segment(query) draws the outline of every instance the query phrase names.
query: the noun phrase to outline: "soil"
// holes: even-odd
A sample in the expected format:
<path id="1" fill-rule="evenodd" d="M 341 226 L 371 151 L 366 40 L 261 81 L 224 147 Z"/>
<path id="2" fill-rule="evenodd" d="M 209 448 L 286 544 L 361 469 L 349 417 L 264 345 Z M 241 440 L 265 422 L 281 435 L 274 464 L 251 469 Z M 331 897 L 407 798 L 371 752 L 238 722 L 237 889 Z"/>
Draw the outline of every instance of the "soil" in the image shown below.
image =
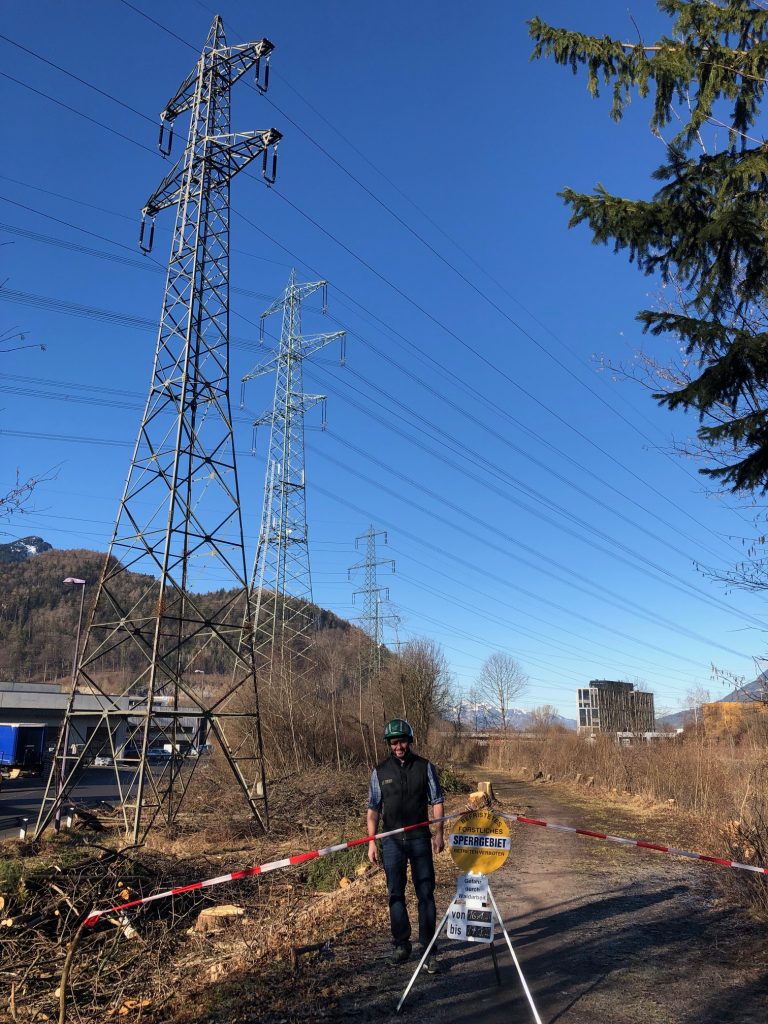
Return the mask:
<path id="1" fill-rule="evenodd" d="M 714 876 L 724 868 L 525 825 L 513 825 L 513 850 L 505 865 L 489 879 L 542 1024 L 585 1024 L 597 1021 L 631 1024 L 763 1024 L 768 1020 L 768 938 L 764 927 L 722 892 Z M 302 980 L 294 979 L 294 1001 L 291 1010 L 236 1018 L 279 1022 L 330 1020 L 376 1022 L 395 1021 L 394 1009 L 415 968 L 416 961 L 395 968 L 385 966 L 390 947 L 386 927 L 382 929 L 383 878 L 360 885 L 355 903 L 370 902 L 372 933 L 363 939 L 359 929 L 335 947 L 334 959 L 306 957 Z M 440 947 L 444 974 L 418 976 L 402 1014 L 425 1024 L 449 1024 L 477 1019 L 487 1023 L 534 1020 L 507 948 L 496 938 L 501 984 L 496 983 L 491 955 L 486 945 L 444 941 Z M 554 785 L 525 782 L 482 768 L 482 777 L 491 779 L 504 811 L 684 847 L 680 817 L 665 808 L 648 809 Z M 438 858 L 437 915 L 443 914 L 454 894 L 457 873 L 447 852 Z"/>

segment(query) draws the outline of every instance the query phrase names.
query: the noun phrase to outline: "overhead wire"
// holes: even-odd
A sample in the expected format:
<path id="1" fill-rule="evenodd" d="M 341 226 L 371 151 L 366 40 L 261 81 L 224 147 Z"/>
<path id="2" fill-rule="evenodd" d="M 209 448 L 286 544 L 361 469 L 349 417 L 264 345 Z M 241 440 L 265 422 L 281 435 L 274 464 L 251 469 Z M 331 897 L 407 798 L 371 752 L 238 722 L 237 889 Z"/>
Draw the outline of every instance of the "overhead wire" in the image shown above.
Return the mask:
<path id="1" fill-rule="evenodd" d="M 666 545 L 680 554 L 684 554 L 668 541 L 654 533 L 650 530 L 601 500 L 596 494 L 581 487 L 538 459 L 525 449 L 514 443 L 487 425 L 483 425 L 486 430 L 492 432 L 495 437 L 517 453 L 553 475 L 559 480 L 579 492 L 582 496 L 595 503 L 611 514 L 615 515 L 650 536 L 658 542 Z M 133 257 L 125 257 L 86 247 L 67 241 L 46 236 L 10 225 L 0 223 L 0 230 L 5 230 L 33 240 L 66 248 L 94 257 L 114 260 L 141 269 L 149 269 L 159 272 L 163 272 L 165 268 L 156 260 L 152 259 L 149 264 L 144 260 L 140 260 Z M 542 495 L 509 474 L 504 474 L 514 486 L 525 488 L 539 500 L 550 501 Z M 262 293 L 232 287 L 234 291 L 252 297 L 269 301 L 272 297 Z M 382 389 L 366 378 L 349 367 L 346 372 L 354 375 L 376 389 L 381 393 L 386 394 Z M 445 438 L 451 436 L 432 423 L 438 442 L 445 444 Z M 392 395 L 387 395 L 388 399 L 407 413 L 411 411 L 406 406 Z M 443 400 L 443 396 L 411 373 L 411 378 L 420 383 Z M 97 235 L 102 240 L 110 242 L 120 247 L 133 251 L 130 247 L 110 239 L 105 236 Z M 472 459 L 484 461 L 489 465 L 488 461 L 476 451 L 471 451 Z M 51 218 L 58 222 L 77 229 L 77 225 L 55 218 Z M 6 199 L 3 201 L 8 201 L 32 212 L 39 212 L 20 204 Z M 419 414 L 419 424 L 421 430 L 426 422 L 422 414 Z M 365 338 L 356 332 L 350 332 L 364 342 Z M 581 521 L 590 530 L 594 531 L 594 527 Z M 450 404 L 462 411 L 456 404 L 444 399 Z M 393 425 L 387 424 L 389 429 L 396 430 Z M 466 447 L 462 442 L 454 439 L 456 443 Z M 245 318 L 253 327 L 258 326 Z M 407 368 L 401 367 L 402 371 L 408 373 Z M 668 527 L 673 528 L 666 521 L 662 520 Z M 334 318 L 340 325 L 344 326 L 338 319 Z M 496 475 L 500 475 L 497 468 Z M 409 435 L 403 435 L 410 439 Z M 645 510 L 650 514 L 650 510 Z M 561 513 L 565 510 L 560 509 Z"/>
<path id="2" fill-rule="evenodd" d="M 52 97 L 45 97 L 50 99 Z M 128 6 L 133 6 L 129 4 Z M 47 94 L 43 94 L 41 95 L 45 95 Z M 101 127 L 105 127 L 107 126 L 103 126 Z M 135 9 L 135 8 L 134 7 L 134 9 Z M 162 26 L 161 25 L 161 27 L 162 27 Z M 22 82 L 22 84 L 23 84 L 23 83 Z"/>
<path id="3" fill-rule="evenodd" d="M 355 259 L 433 322 L 490 367 L 496 371 L 510 384 L 550 414 L 562 424 L 650 489 L 663 500 L 671 504 L 703 529 L 712 532 L 710 528 L 649 482 L 643 480 L 636 473 L 582 432 L 522 386 L 481 353 L 476 347 L 471 345 L 360 256 L 274 187 L 270 190 L 340 246 Z M 540 347 L 604 404 L 637 431 L 645 440 L 649 440 L 641 431 L 593 389 L 566 367 L 544 346 L 479 289 L 385 203 L 361 182 L 316 140 L 282 110 L 268 97 L 264 97 L 311 142 L 401 224 L 462 278 L 527 337 Z M 120 0 L 123 4 L 197 54 L 198 48 L 128 0 Z M 672 463 L 680 469 L 679 461 L 671 459 Z"/>
<path id="4" fill-rule="evenodd" d="M 415 305 L 418 309 L 432 320 L 439 326 L 458 340 L 463 345 L 468 348 L 479 358 L 485 361 L 489 366 L 493 367 L 494 365 L 491 361 L 487 360 L 475 347 L 470 345 L 444 324 L 426 310 L 397 286 L 382 275 L 366 261 L 362 259 L 359 255 L 355 253 L 324 228 L 295 204 L 276 190 L 273 190 L 279 195 L 295 209 L 305 217 L 309 219 L 313 224 L 330 237 L 363 264 L 371 272 L 385 281 L 388 285 L 396 290 L 400 294 L 410 302 Z M 593 446 L 599 450 L 610 459 L 618 464 L 623 466 L 629 473 L 637 478 L 641 482 L 643 482 L 640 477 L 618 460 L 605 451 L 602 447 L 598 445 L 585 435 L 576 429 L 574 426 L 554 412 L 551 408 L 531 394 L 528 390 L 523 388 L 516 382 L 502 371 L 499 371 L 504 378 L 513 386 L 516 387 L 529 397 L 533 401 L 554 416 L 568 428 L 576 431 L 576 433 Z M 158 27 L 166 31 L 167 31 L 185 45 L 193 49 L 195 48 L 179 36 L 167 29 L 158 22 L 133 5 L 127 2 L 127 0 L 122 0 L 125 4 L 137 13 L 146 18 Z M 84 84 L 89 85 L 85 80 L 52 63 L 45 58 L 25 47 L 20 47 L 32 56 L 51 64 L 53 66 L 64 73 L 76 79 Z M 111 94 L 99 89 L 94 86 L 93 88 L 102 95 L 119 102 L 121 102 Z M 688 512 L 682 509 L 675 503 L 673 503 L 678 510 L 683 511 L 684 514 L 692 518 L 704 528 L 708 530 L 709 528 L 702 524 L 697 520 Z M 670 501 L 669 497 L 656 489 L 651 485 L 647 485 L 666 501 Z M 90 118 L 86 118 L 103 127 L 108 127 Z M 44 93 L 40 94 L 46 97 L 53 100 L 53 98 Z M 395 217 L 402 221 L 393 211 L 391 211 Z M 325 151 L 323 147 L 318 143 L 316 143 L 319 147 Z M 82 113 L 78 111 L 74 111 L 74 108 L 68 108 L 77 113 Z M 360 183 L 362 187 L 369 191 L 365 186 Z M 143 115 L 147 120 L 152 120 Z M 520 327 L 514 321 L 511 321 L 516 324 L 514 325 Z M 299 129 L 305 134 L 308 134 L 302 131 L 303 129 Z M 14 43 L 13 45 L 19 45 Z M 14 41 L 6 40 L 12 42 Z"/>

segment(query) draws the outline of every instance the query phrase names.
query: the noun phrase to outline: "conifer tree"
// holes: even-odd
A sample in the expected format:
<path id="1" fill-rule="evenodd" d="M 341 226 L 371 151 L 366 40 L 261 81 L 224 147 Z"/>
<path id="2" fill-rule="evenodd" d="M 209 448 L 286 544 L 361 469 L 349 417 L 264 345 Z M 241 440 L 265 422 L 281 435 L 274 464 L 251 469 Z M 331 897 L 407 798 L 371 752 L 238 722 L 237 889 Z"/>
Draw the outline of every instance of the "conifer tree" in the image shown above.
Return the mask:
<path id="1" fill-rule="evenodd" d="M 708 460 L 701 470 L 728 491 L 768 491 L 768 148 L 758 128 L 768 69 L 768 4 L 759 0 L 657 0 L 657 8 L 670 19 L 670 33 L 651 43 L 596 37 L 553 27 L 536 18 L 528 24 L 535 46 L 533 58 L 548 57 L 578 73 L 583 67 L 590 93 L 596 97 L 602 84 L 612 90 L 611 116 L 618 121 L 634 93 L 652 103 L 651 130 L 660 137 L 679 124 L 679 129 L 667 142 L 667 158 L 652 176 L 660 184 L 649 202 L 612 195 L 598 183 L 591 195 L 567 188 L 560 194 L 571 211 L 570 226 L 587 223 L 596 243 L 612 244 L 614 252 L 625 252 L 641 271 L 673 283 L 682 291 L 682 305 L 675 310 L 641 310 L 636 317 L 650 335 L 675 335 L 682 343 L 696 370 L 681 386 L 653 395 L 664 407 L 693 411 L 699 415 L 698 437 Z"/>

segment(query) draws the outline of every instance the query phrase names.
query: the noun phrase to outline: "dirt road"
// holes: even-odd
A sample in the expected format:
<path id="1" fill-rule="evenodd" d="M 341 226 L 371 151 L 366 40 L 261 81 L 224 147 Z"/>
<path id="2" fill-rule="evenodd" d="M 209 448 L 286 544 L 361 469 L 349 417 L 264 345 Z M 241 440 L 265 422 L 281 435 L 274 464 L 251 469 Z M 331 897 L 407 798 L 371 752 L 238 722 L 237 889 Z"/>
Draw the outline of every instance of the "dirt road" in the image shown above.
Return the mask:
<path id="1" fill-rule="evenodd" d="M 717 895 L 712 876 L 723 869 L 529 826 L 513 825 L 513 852 L 504 867 L 489 878 L 543 1024 L 594 1024 L 765 1024 L 768 1019 L 768 935 L 739 908 Z M 400 1019 L 392 1011 L 416 964 L 387 969 L 388 940 L 382 935 L 374 941 L 367 964 L 357 965 L 339 985 L 345 990 L 333 1018 L 378 1021 L 412 1018 L 422 1024 L 525 1022 L 533 1019 L 509 955 L 498 945 L 503 985 L 496 986 L 490 954 L 484 946 L 445 941 L 442 946 L 445 974 L 418 978 Z M 586 805 L 554 786 L 523 783 L 485 770 L 506 810 L 669 844 L 676 841 L 674 822 L 661 811 L 654 819 L 616 803 Z M 445 911 L 455 889 L 455 868 L 441 860 L 437 898 L 438 914 Z"/>

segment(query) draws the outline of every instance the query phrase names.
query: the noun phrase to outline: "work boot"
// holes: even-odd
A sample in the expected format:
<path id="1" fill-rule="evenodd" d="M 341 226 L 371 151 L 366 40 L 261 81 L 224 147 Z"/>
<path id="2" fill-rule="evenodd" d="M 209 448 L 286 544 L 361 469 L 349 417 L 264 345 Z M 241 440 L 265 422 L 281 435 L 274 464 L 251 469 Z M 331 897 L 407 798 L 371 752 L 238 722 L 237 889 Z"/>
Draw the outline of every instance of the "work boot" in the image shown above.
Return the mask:
<path id="1" fill-rule="evenodd" d="M 434 954 L 431 954 L 426 961 L 422 969 L 428 974 L 433 975 L 442 973 L 442 965 L 438 956 Z"/>
<path id="2" fill-rule="evenodd" d="M 410 941 L 405 943 L 395 945 L 394 950 L 388 960 L 389 965 L 396 966 L 405 963 L 410 957 L 412 949 Z"/>

